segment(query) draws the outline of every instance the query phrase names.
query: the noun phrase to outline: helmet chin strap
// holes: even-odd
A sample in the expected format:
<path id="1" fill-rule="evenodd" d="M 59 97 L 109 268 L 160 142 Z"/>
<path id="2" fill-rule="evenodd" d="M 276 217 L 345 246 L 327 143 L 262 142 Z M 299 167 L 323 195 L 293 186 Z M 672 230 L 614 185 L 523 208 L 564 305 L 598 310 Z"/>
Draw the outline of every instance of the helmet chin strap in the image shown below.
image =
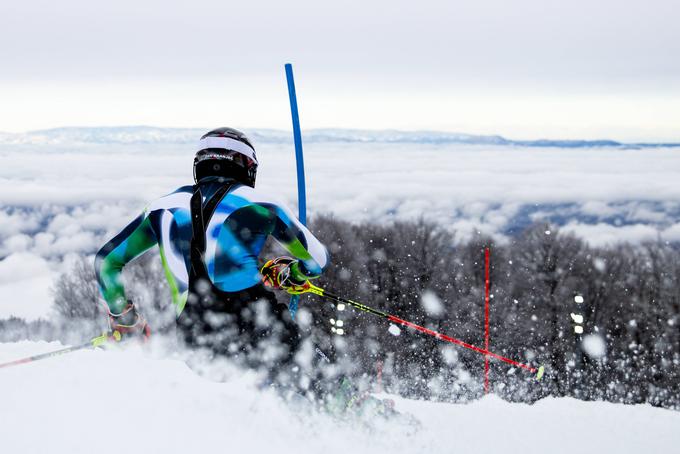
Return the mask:
<path id="1" fill-rule="evenodd" d="M 197 184 L 212 183 L 216 182 L 217 183 L 228 183 L 239 182 L 238 180 L 232 177 L 218 176 L 214 175 L 210 175 L 202 178 L 198 181 L 195 183 Z"/>

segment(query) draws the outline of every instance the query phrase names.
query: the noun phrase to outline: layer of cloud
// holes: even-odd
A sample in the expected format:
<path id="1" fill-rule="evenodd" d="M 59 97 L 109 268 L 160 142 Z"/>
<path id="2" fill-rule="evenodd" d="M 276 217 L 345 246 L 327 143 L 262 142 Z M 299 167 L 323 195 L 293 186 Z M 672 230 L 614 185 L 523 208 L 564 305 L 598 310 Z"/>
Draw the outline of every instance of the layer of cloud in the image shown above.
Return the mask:
<path id="1" fill-rule="evenodd" d="M 22 253 L 15 253 L 0 261 L 0 293 L 2 297 L 0 304 L 0 319 L 15 316 L 30 320 L 45 317 L 52 305 L 50 290 L 54 276 L 46 260 L 34 254 Z"/>
<path id="2" fill-rule="evenodd" d="M 600 224 L 619 227 L 628 232 L 657 231 L 673 237 L 680 215 L 680 153 L 677 149 L 648 149 L 644 150 L 531 148 L 449 144 L 313 143 L 306 145 L 307 188 L 309 213 L 332 212 L 351 221 L 384 221 L 424 217 L 464 231 L 480 230 L 492 234 L 508 234 L 531 222 L 545 220 L 571 226 L 586 235 L 602 236 Z M 0 255 L 29 249 L 41 254 L 92 249 L 102 235 L 112 235 L 155 198 L 191 182 L 192 146 L 184 144 L 153 145 L 90 145 L 81 149 L 61 149 L 57 146 L 0 146 L 0 151 L 10 164 L 0 169 L 0 201 L 6 208 L 0 211 Z M 296 202 L 295 164 L 290 144 L 261 143 L 257 144 L 261 164 L 258 174 L 258 187 L 276 194 L 293 207 Z M 648 238 L 651 234 L 629 234 L 626 238 Z"/>
<path id="3" fill-rule="evenodd" d="M 308 214 L 330 213 L 353 222 L 386 222 L 423 217 L 439 223 L 456 232 L 459 241 L 481 232 L 504 240 L 532 222 L 548 220 L 596 245 L 654 240 L 680 241 L 680 149 L 619 150 L 534 148 L 457 145 L 318 142 L 306 144 Z M 125 145 L 90 145 L 80 148 L 27 145 L 0 146 L 4 165 L 0 169 L 0 292 L 9 296 L 0 309 L 0 318 L 12 313 L 31 318 L 44 314 L 51 301 L 48 290 L 54 273 L 61 271 L 71 254 L 91 254 L 142 211 L 150 201 L 192 181 L 193 148 L 187 144 Z M 257 143 L 261 163 L 257 186 L 296 207 L 295 161 L 291 145 L 282 143 Z"/>

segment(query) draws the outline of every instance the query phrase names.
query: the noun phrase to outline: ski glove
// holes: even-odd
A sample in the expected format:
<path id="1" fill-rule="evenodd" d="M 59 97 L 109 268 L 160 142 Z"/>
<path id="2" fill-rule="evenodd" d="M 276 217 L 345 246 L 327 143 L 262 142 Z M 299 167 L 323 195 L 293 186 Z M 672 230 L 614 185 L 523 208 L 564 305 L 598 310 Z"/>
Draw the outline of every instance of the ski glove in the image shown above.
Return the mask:
<path id="1" fill-rule="evenodd" d="M 309 283 L 306 277 L 299 269 L 298 260 L 285 256 L 270 260 L 264 264 L 260 271 L 262 275 L 262 280 L 265 286 L 277 289 L 281 289 L 293 294 L 300 293 L 304 293 L 309 286 Z"/>
<path id="2" fill-rule="evenodd" d="M 141 338 L 146 341 L 150 338 L 151 333 L 150 328 L 141 314 L 139 314 L 133 302 L 128 299 L 128 304 L 120 314 L 114 314 L 109 312 L 110 337 L 114 340 L 119 341 L 125 339 L 136 338 Z"/>

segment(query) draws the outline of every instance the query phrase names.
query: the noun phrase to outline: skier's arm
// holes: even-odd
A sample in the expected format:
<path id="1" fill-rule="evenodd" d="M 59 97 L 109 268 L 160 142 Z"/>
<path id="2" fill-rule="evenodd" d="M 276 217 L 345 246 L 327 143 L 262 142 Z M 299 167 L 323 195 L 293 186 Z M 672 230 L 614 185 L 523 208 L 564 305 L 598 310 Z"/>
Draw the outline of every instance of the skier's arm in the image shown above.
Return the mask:
<path id="1" fill-rule="evenodd" d="M 318 277 L 326 267 L 329 261 L 329 254 L 323 244 L 303 225 L 298 220 L 288 209 L 278 204 L 275 208 L 276 219 L 272 235 L 290 254 L 299 260 L 298 266 L 292 270 L 296 273 L 300 272 L 298 276 L 293 276 L 297 279 L 308 279 Z"/>
<path id="2" fill-rule="evenodd" d="M 148 216 L 145 212 L 129 224 L 116 236 L 102 247 L 95 257 L 95 271 L 101 292 L 112 314 L 119 314 L 128 306 L 122 279 L 122 270 L 125 265 L 158 243 Z"/>

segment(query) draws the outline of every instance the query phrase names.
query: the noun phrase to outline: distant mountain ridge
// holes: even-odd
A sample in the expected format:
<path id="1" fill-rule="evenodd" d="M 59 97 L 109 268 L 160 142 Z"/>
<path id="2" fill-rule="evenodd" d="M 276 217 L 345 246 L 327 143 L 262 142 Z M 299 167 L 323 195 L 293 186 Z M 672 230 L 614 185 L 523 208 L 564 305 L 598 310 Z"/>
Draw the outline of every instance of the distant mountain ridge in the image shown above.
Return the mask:
<path id="1" fill-rule="evenodd" d="M 680 147 L 680 143 L 626 143 L 609 140 L 555 140 L 549 139 L 527 140 L 513 140 L 497 135 L 478 135 L 433 131 L 364 130 L 354 129 L 312 129 L 303 131 L 303 140 L 308 143 L 332 142 L 349 143 L 393 143 L 456 144 L 543 147 L 574 148 L 608 147 L 621 148 L 641 148 Z M 195 128 L 165 128 L 145 126 L 124 126 L 120 127 L 67 127 L 18 133 L 0 133 L 0 144 L 14 145 L 123 144 L 193 144 L 207 130 Z M 292 143 L 292 135 L 289 131 L 270 129 L 254 129 L 244 128 L 256 143 Z"/>

